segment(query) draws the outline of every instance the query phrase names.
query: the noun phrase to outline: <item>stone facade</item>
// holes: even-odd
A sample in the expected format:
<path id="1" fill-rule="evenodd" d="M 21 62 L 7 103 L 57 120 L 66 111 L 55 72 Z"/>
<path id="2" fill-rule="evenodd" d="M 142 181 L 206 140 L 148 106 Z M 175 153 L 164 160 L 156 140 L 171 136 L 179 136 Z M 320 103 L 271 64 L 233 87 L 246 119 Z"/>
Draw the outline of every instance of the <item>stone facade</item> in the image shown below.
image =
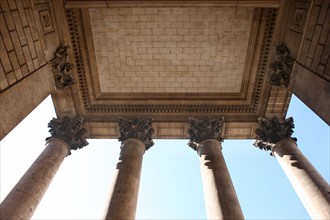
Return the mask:
<path id="1" fill-rule="evenodd" d="M 25 102 L 15 102 L 15 107 L 23 112 L 7 116 L 8 109 L 4 108 L 1 120 L 6 121 L 1 136 L 5 135 L 48 94 L 52 94 L 56 111 L 59 117 L 80 115 L 85 117 L 87 126 L 87 136 L 93 138 L 117 138 L 117 123 L 120 117 L 154 117 L 155 137 L 164 138 L 187 138 L 187 118 L 207 114 L 212 118 L 220 114 L 226 117 L 224 138 L 253 138 L 254 129 L 258 126 L 256 117 L 285 117 L 292 91 L 318 113 L 323 111 L 320 98 L 328 94 L 329 82 L 322 68 L 327 66 L 327 51 L 326 43 L 327 29 L 325 3 L 313 3 L 312 17 L 307 13 L 312 2 L 290 1 L 280 6 L 279 1 L 239 2 L 239 8 L 229 2 L 211 1 L 207 3 L 193 2 L 188 5 L 176 2 L 145 2 L 143 7 L 138 8 L 129 2 L 110 3 L 110 9 L 100 2 L 86 2 L 78 8 L 75 1 L 66 1 L 67 10 L 60 2 L 44 0 L 26 3 L 3 1 L 1 5 L 5 23 L 1 41 L 7 52 L 2 55 L 1 75 L 2 85 L 1 100 L 4 106 L 13 106 L 7 104 L 12 96 L 26 95 Z M 294 63 L 292 73 L 292 79 L 287 89 L 266 85 L 273 70 L 268 66 L 276 60 L 276 48 L 279 44 L 286 46 Z M 70 73 L 76 83 L 69 88 L 56 90 L 51 73 L 45 76 L 44 72 L 49 72 L 49 63 L 54 59 L 55 51 L 61 45 L 68 45 L 68 59 L 73 68 Z M 17 83 L 19 79 L 29 85 L 36 80 L 28 77 L 33 74 L 41 76 L 40 95 L 32 97 L 30 92 Z M 9 77 L 24 71 L 25 64 L 14 65 L 19 58 L 13 54 L 24 55 L 23 48 L 28 48 L 31 59 L 24 58 L 31 70 L 26 73 L 25 79 Z M 305 54 L 313 51 L 323 54 L 325 56 L 313 55 L 313 64 L 320 57 L 317 67 L 320 73 L 306 64 Z M 318 80 L 321 87 L 313 89 L 314 98 L 304 87 L 303 79 Z M 21 35 L 20 44 L 13 44 L 14 38 L 20 31 Z M 311 48 L 304 52 L 308 42 L 314 42 L 315 50 Z M 321 18 L 313 18 L 315 10 L 321 11 Z M 307 24 L 308 35 L 303 40 L 304 28 Z M 309 74 L 308 68 L 312 69 L 317 74 Z M 327 121 L 326 110 L 321 116 Z M 62 24 L 62 31 L 58 32 L 58 24 Z M 315 24 L 317 32 L 311 32 Z M 42 46 L 41 54 L 38 41 Z M 18 14 L 18 20 L 12 19 Z M 326 100 L 322 105 L 327 106 Z"/>
<path id="2" fill-rule="evenodd" d="M 38 194 L 38 203 L 56 171 L 70 149 L 78 149 L 88 144 L 85 138 L 118 138 L 122 141 L 121 152 L 117 166 L 119 175 L 114 184 L 114 193 L 108 209 L 108 219 L 134 218 L 144 151 L 153 145 L 152 138 L 190 138 L 190 146 L 198 152 L 200 160 L 210 218 L 225 219 L 243 217 L 221 150 L 221 140 L 226 139 L 242 139 L 255 138 L 255 129 L 261 126 L 257 131 L 257 146 L 262 149 L 271 150 L 297 190 L 310 214 L 316 218 L 328 218 L 329 202 L 326 191 L 328 186 L 296 147 L 292 135 L 293 122 L 289 119 L 283 122 L 293 92 L 329 124 L 330 93 L 329 70 L 329 1 L 307 0 L 283 1 L 279 0 L 209 1 L 122 1 L 32 0 L 28 1 L 0 0 L 0 23 L 1 27 L 0 44 L 1 54 L 0 77 L 0 139 L 4 137 L 47 96 L 51 93 L 58 118 L 50 123 L 52 138 L 48 139 L 49 148 L 41 156 L 41 161 L 56 156 L 54 166 L 49 170 L 38 160 L 14 193 L 30 189 L 29 185 L 41 175 L 48 178 L 41 188 L 32 194 Z M 19 218 L 29 218 L 37 205 L 18 195 L 3 208 L 10 211 L 13 203 L 18 208 Z M 291 153 L 300 167 L 291 166 L 290 157 Z M 307 186 L 317 186 L 306 193 L 302 190 Z M 74 117 L 73 124 L 69 123 L 69 116 Z M 192 118 L 206 117 L 201 121 Z M 84 128 L 80 129 L 82 116 Z"/>

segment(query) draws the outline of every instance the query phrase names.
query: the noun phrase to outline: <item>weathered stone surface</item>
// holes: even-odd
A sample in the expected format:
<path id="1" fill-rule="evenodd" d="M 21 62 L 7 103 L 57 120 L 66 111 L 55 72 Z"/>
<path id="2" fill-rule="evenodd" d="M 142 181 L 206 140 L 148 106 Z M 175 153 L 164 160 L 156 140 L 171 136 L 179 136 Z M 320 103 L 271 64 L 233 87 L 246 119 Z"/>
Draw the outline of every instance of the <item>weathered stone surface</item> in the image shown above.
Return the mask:
<path id="1" fill-rule="evenodd" d="M 56 173 L 68 153 L 68 147 L 66 143 L 61 140 L 53 138 L 48 141 L 45 149 L 26 172 L 16 185 L 7 196 L 0 205 L 0 219 L 21 219 L 31 219 L 32 216 L 37 207 Z"/>
<path id="2" fill-rule="evenodd" d="M 200 144 L 197 148 L 197 152 L 200 157 L 200 161 L 201 175 L 203 184 L 204 198 L 206 209 L 208 219 L 213 219 L 222 220 L 233 219 L 240 220 L 244 218 L 231 178 L 222 153 L 221 147 L 221 143 L 214 139 L 207 139 Z"/>
<path id="3" fill-rule="evenodd" d="M 195 150 L 196 150 L 199 143 L 205 140 L 209 139 L 213 139 L 218 141 L 221 142 L 223 141 L 222 135 L 223 133 L 224 117 L 223 117 L 216 119 L 210 119 L 207 117 L 201 120 L 190 117 L 188 120 L 190 125 L 189 130 L 188 128 L 188 133 L 190 137 L 190 141 L 188 143 L 189 146 Z"/>
<path id="4" fill-rule="evenodd" d="M 53 78 L 49 67 L 45 65 L 26 77 L 22 80 L 18 82 L 13 86 L 9 88 L 4 91 L 0 91 L 0 120 L 1 124 L 0 129 L 0 140 L 3 138 L 31 112 L 50 94 L 55 92 L 55 86 L 53 82 Z M 2 74 L 0 69 L 0 75 Z"/>
<path id="5" fill-rule="evenodd" d="M 116 168 L 115 175 L 112 183 L 110 199 L 108 208 L 105 220 L 120 220 L 135 219 L 139 188 L 143 157 L 146 148 L 143 142 L 139 140 L 131 138 L 123 141 L 120 154 Z"/>
<path id="6" fill-rule="evenodd" d="M 118 140 L 122 142 L 123 141 L 130 138 L 134 138 L 139 140 L 143 142 L 145 144 L 146 150 L 153 146 L 154 144 L 153 140 L 152 139 L 152 134 L 154 133 L 154 129 L 152 127 L 151 122 L 152 124 L 152 120 L 151 118 L 145 119 L 139 119 L 135 117 L 134 118 L 130 120 L 122 118 L 119 121 L 120 138 L 119 136 Z"/>
<path id="7" fill-rule="evenodd" d="M 284 139 L 284 140 L 277 142 L 273 149 L 273 153 L 289 180 L 309 215 L 310 215 L 311 219 L 330 219 L 330 207 L 329 186 L 327 182 L 314 167 L 298 148 L 296 142 L 291 139 Z"/>

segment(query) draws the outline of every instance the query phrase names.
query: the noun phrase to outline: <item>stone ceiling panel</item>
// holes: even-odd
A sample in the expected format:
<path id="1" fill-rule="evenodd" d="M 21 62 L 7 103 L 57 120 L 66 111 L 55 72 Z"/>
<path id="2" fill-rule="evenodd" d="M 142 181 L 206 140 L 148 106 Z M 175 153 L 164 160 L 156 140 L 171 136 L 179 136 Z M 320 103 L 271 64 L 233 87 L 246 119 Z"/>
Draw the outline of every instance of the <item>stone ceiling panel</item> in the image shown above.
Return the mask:
<path id="1" fill-rule="evenodd" d="M 159 93 L 237 93 L 241 91 L 242 82 L 253 14 L 253 8 L 196 7 L 136 8 L 106 8 L 100 9 L 94 8 L 89 10 L 99 81 L 101 93 L 140 93 L 144 92 Z"/>
<path id="2" fill-rule="evenodd" d="M 152 117 L 154 121 L 156 138 L 187 138 L 187 118 L 192 117 L 200 118 L 207 116 L 213 119 L 222 116 L 226 119 L 224 134 L 225 138 L 254 138 L 254 129 L 258 126 L 257 119 L 260 115 L 284 115 L 290 97 L 289 93 L 267 85 L 268 64 L 272 58 L 273 38 L 276 34 L 275 29 L 278 11 L 272 8 L 232 7 L 213 7 L 207 4 L 177 7 L 174 3 L 169 7 L 129 5 L 125 2 L 119 7 L 101 8 L 67 9 L 65 13 L 68 26 L 68 38 L 64 42 L 70 41 L 74 63 L 74 74 L 77 84 L 58 92 L 53 98 L 59 116 L 78 115 L 85 118 L 89 138 L 113 138 L 118 136 L 117 122 L 120 117 L 129 118 L 136 117 L 143 118 Z M 64 103 L 71 103 L 74 107 L 66 108 Z M 284 103 L 280 107 L 274 103 Z"/>

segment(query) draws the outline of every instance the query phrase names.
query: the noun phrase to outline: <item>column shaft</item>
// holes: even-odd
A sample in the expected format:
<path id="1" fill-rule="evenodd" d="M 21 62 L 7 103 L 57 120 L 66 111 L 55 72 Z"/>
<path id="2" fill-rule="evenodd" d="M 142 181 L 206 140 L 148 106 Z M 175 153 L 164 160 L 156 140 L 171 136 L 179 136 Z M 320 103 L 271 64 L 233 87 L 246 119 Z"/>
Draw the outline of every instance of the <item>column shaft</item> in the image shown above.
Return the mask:
<path id="1" fill-rule="evenodd" d="M 221 145 L 219 141 L 211 139 L 203 141 L 198 145 L 197 151 L 200 157 L 200 163 L 201 171 L 207 215 L 208 219 L 226 220 L 229 219 L 244 219 L 236 193 L 228 170 L 223 156 L 221 150 Z"/>
<path id="2" fill-rule="evenodd" d="M 30 219 L 32 216 L 43 196 L 56 173 L 61 164 L 64 159 L 68 154 L 69 149 L 67 144 L 61 140 L 56 138 L 52 138 L 48 140 L 48 141 L 44 150 L 31 166 L 4 200 L 0 206 L 0 218 L 4 220 L 7 219 Z"/>
<path id="3" fill-rule="evenodd" d="M 117 164 L 114 181 L 112 189 L 110 201 L 108 209 L 106 216 L 106 219 L 124 220 L 131 219 L 135 219 L 136 210 L 137 204 L 140 179 L 142 165 L 143 155 L 146 149 L 145 145 L 142 141 L 133 138 L 129 138 L 122 142 L 120 157 Z"/>
<path id="4" fill-rule="evenodd" d="M 330 187 L 324 179 L 308 160 L 302 153 L 299 149 L 294 141 L 290 139 L 285 139 L 277 143 L 273 149 L 273 153 L 276 158 L 281 166 L 299 197 L 312 219 L 330 219 L 330 199 L 329 195 L 330 191 Z"/>

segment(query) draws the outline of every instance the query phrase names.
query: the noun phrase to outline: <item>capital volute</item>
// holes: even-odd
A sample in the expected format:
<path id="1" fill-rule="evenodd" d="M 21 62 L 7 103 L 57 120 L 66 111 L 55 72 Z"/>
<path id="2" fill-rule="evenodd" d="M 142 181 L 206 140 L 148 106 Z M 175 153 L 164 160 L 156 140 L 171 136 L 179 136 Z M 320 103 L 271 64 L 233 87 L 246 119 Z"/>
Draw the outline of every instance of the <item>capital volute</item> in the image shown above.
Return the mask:
<path id="1" fill-rule="evenodd" d="M 260 117 L 258 120 L 259 122 L 260 128 L 256 129 L 256 132 L 255 130 L 257 136 L 254 145 L 255 146 L 263 150 L 268 150 L 272 151 L 275 145 L 279 142 L 286 139 L 290 139 L 294 141 L 297 141 L 297 139 L 291 136 L 293 133 L 294 124 L 293 119 L 292 117 L 285 119 L 281 120 L 277 117 L 273 117 L 272 119 L 268 119 Z"/>
<path id="2" fill-rule="evenodd" d="M 126 140 L 131 138 L 136 139 L 140 141 L 145 145 L 146 149 L 147 150 L 154 145 L 152 138 L 153 132 L 154 134 L 154 130 L 152 127 L 152 118 L 142 119 L 140 119 L 136 117 L 135 117 L 131 119 L 120 118 L 118 123 L 120 136 L 118 140 L 122 142 Z"/>
<path id="3" fill-rule="evenodd" d="M 190 117 L 188 120 L 189 122 L 189 126 L 188 133 L 190 137 L 190 139 L 188 143 L 189 146 L 196 151 L 198 147 L 201 143 L 202 142 L 209 139 L 215 140 L 220 142 L 224 141 L 222 136 L 224 123 L 224 117 L 222 117 L 214 119 L 210 119 L 207 117 L 201 120 L 194 118 Z"/>
<path id="4" fill-rule="evenodd" d="M 66 116 L 60 119 L 54 118 L 48 123 L 48 127 L 50 128 L 49 133 L 50 131 L 51 136 L 46 138 L 46 142 L 52 138 L 56 138 L 61 140 L 65 142 L 68 146 L 70 150 L 75 150 L 83 148 L 83 147 L 88 145 L 88 143 L 85 138 L 86 129 L 81 127 L 83 121 L 82 117 L 71 118 Z M 71 154 L 71 152 L 68 153 Z"/>

